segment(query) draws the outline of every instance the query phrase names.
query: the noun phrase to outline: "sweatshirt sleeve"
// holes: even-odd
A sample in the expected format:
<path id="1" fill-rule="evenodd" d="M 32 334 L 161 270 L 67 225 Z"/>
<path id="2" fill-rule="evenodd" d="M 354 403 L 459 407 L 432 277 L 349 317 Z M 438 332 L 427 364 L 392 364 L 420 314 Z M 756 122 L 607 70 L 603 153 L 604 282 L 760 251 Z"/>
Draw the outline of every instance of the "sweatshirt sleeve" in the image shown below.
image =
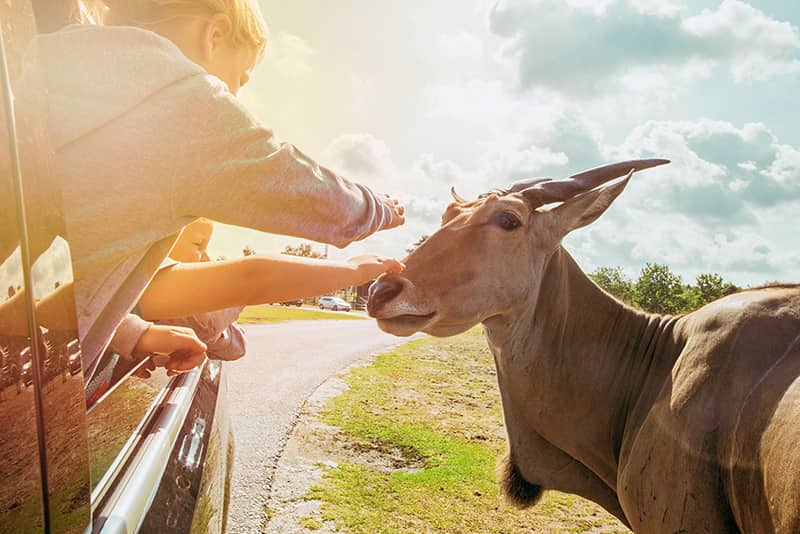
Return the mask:
<path id="1" fill-rule="evenodd" d="M 352 182 L 322 166 L 292 145 L 278 141 L 271 130 L 262 126 L 217 79 L 209 76 L 194 76 L 170 88 L 160 99 L 172 102 L 172 107 L 162 106 L 173 117 L 159 122 L 172 125 L 173 131 L 159 133 L 182 142 L 173 142 L 171 194 L 173 213 L 176 217 L 206 217 L 225 223 L 332 244 L 342 247 L 384 228 L 391 222 L 391 210 L 369 187 Z"/>
<path id="2" fill-rule="evenodd" d="M 133 351 L 140 338 L 150 327 L 153 324 L 144 320 L 134 314 L 128 314 L 119 325 L 114 333 L 108 348 L 122 357 L 128 359 L 133 359 Z"/>
<path id="3" fill-rule="evenodd" d="M 245 335 L 241 328 L 235 324 L 230 324 L 215 341 L 207 345 L 208 349 L 207 351 L 208 357 L 212 359 L 229 361 L 236 360 L 244 356 L 247 350 L 247 340 Z"/>
<path id="4" fill-rule="evenodd" d="M 242 311 L 243 307 L 234 307 L 215 311 L 203 313 L 185 317 L 162 320 L 157 321 L 158 324 L 163 324 L 188 327 L 194 330 L 199 339 L 206 343 L 208 357 L 212 359 L 225 360 L 233 360 L 238 359 L 245 355 L 247 347 L 246 337 L 243 331 L 234 324 Z"/>

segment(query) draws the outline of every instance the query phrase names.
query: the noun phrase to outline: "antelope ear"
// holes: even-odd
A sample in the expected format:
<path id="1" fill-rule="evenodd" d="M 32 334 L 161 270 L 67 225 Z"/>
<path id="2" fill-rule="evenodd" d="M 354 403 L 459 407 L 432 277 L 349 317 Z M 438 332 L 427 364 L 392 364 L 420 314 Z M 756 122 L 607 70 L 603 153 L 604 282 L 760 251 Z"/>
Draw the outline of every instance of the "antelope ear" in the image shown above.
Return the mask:
<path id="1" fill-rule="evenodd" d="M 627 185 L 633 172 L 632 170 L 623 180 L 610 185 L 583 193 L 565 201 L 556 207 L 551 209 L 547 213 L 559 238 L 564 236 L 576 229 L 589 225 L 602 215 Z"/>

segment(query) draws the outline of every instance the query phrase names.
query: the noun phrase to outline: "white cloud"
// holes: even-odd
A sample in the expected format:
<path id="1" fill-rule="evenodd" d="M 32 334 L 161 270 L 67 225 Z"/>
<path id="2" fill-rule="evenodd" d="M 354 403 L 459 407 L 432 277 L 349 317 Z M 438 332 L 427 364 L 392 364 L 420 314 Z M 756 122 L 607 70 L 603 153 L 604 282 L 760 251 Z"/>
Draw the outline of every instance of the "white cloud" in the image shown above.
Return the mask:
<path id="1" fill-rule="evenodd" d="M 765 79 L 777 74 L 800 72 L 800 31 L 789 23 L 772 19 L 763 12 L 740 0 L 724 0 L 716 10 L 705 9 L 698 15 L 684 19 L 680 24 L 683 29 L 713 46 L 713 52 L 709 51 L 711 56 L 717 56 L 718 60 L 727 61 L 732 72 L 737 79 Z"/>
<path id="2" fill-rule="evenodd" d="M 569 160 L 565 152 L 556 152 L 549 148 L 534 145 L 529 147 L 517 150 L 508 150 L 497 154 L 494 158 L 487 161 L 486 174 L 508 183 L 514 180 L 541 175 L 550 167 L 561 167 L 567 164 Z M 497 186 L 506 185 L 502 183 Z"/>
<path id="3" fill-rule="evenodd" d="M 479 37 L 474 34 L 466 32 L 460 32 L 456 34 L 445 34 L 440 37 L 439 41 L 439 45 L 445 59 L 461 59 L 474 60 L 481 57 L 483 53 L 483 43 Z"/>
<path id="4" fill-rule="evenodd" d="M 72 282 L 73 278 L 68 245 L 62 237 L 56 237 L 45 252 L 38 257 L 32 266 L 31 274 L 34 290 L 34 298 L 39 299 L 49 295 L 55 288 L 55 283 L 64 284 Z"/>
<path id="5" fill-rule="evenodd" d="M 22 285 L 23 281 L 21 266 L 21 254 L 18 246 L 11 254 L 0 263 L 0 302 L 5 301 L 7 297 L 7 289 L 10 286 L 15 288 Z"/>
<path id="6" fill-rule="evenodd" d="M 674 17 L 686 9 L 685 5 L 679 2 L 675 2 L 671 0 L 629 0 L 631 7 L 637 11 L 644 14 L 665 17 Z"/>
<path id="7" fill-rule="evenodd" d="M 305 41 L 300 37 L 284 32 L 279 32 L 273 37 L 267 50 L 265 63 L 274 65 L 277 71 L 287 78 L 300 78 L 311 74 L 310 59 L 314 52 L 313 48 Z"/>
<path id="8" fill-rule="evenodd" d="M 667 179 L 654 188 L 653 195 L 646 201 L 659 208 L 685 213 L 704 220 L 708 224 L 732 225 L 749 223 L 757 210 L 800 199 L 800 153 L 795 148 L 779 143 L 775 135 L 763 124 L 749 123 L 739 128 L 727 122 L 706 120 L 691 121 L 653 121 L 635 129 L 622 144 L 607 150 L 610 159 L 644 156 L 662 156 L 672 159 L 673 163 L 665 172 Z"/>
<path id="9" fill-rule="evenodd" d="M 490 12 L 491 27 L 496 34 L 511 40 L 506 52 L 517 61 L 522 88 L 547 87 L 571 96 L 591 99 L 603 94 L 618 91 L 652 94 L 654 89 L 670 94 L 694 79 L 708 77 L 715 67 L 724 67 L 738 80 L 761 80 L 783 74 L 797 74 L 800 70 L 800 31 L 790 23 L 777 20 L 739 0 L 724 0 L 717 9 L 690 15 L 678 4 L 639 0 L 630 2 L 604 2 L 589 10 L 586 5 L 552 0 L 540 0 L 533 2 L 513 1 L 501 2 Z"/>
<path id="10" fill-rule="evenodd" d="M 775 279 L 798 280 L 796 236 L 792 237 L 789 223 L 800 206 L 800 151 L 781 143 L 764 124 L 752 123 L 738 127 L 726 122 L 703 119 L 694 121 L 651 121 L 635 129 L 620 145 L 603 147 L 608 161 L 640 157 L 666 157 L 672 160 L 671 165 L 637 174 L 616 204 L 599 222 L 567 239 L 568 246 L 588 271 L 603 265 L 622 265 L 633 275 L 646 262 L 664 262 L 690 282 L 699 272 L 718 272 L 740 284 L 756 284 Z"/>
<path id="11" fill-rule="evenodd" d="M 430 179 L 438 185 L 453 185 L 463 177 L 465 173 L 453 162 L 448 160 L 439 161 L 435 160 L 433 154 L 423 154 L 416 163 L 415 167 L 418 172 L 423 176 Z"/>
<path id="12" fill-rule="evenodd" d="M 787 187 L 793 187 L 797 188 L 800 181 L 800 150 L 787 145 L 776 145 L 776 156 L 773 162 L 761 174 Z"/>
<path id="13" fill-rule="evenodd" d="M 330 161 L 330 166 L 343 174 L 350 176 L 358 176 L 370 179 L 373 183 L 386 181 L 387 175 L 394 172 L 394 166 L 390 150 L 384 141 L 380 140 L 369 134 L 361 133 L 343 135 L 333 140 L 325 151 L 326 161 Z"/>

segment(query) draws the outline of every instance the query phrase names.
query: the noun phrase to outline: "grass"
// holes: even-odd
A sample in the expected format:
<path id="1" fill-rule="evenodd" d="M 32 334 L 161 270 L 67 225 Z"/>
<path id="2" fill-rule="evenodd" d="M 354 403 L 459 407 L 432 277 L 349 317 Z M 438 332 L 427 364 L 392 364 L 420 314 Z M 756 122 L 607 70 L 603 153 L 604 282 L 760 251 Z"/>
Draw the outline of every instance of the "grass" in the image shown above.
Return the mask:
<path id="1" fill-rule="evenodd" d="M 130 378 L 123 383 L 89 413 L 87 417 L 89 441 L 90 477 L 92 488 L 96 486 L 111 465 L 138 424 L 147 412 L 153 400 L 159 393 L 161 384 L 156 385 L 140 379 Z"/>
<path id="2" fill-rule="evenodd" d="M 346 312 L 336 313 L 305 308 L 287 307 L 271 305 L 258 305 L 246 307 L 239 316 L 238 322 L 247 324 L 252 323 L 271 323 L 296 320 L 363 320 L 367 318 L 359 313 Z"/>
<path id="3" fill-rule="evenodd" d="M 496 482 L 495 469 L 498 457 L 505 450 L 505 436 L 493 362 L 479 330 L 475 330 L 451 339 L 424 338 L 411 342 L 388 354 L 379 356 L 372 366 L 352 370 L 346 378 L 351 388 L 329 402 L 321 416 L 324 422 L 341 428 L 353 442 L 401 451 L 408 462 L 407 468 L 377 469 L 355 463 L 342 463 L 326 472 L 321 483 L 311 490 L 306 498 L 322 500 L 322 519 L 335 521 L 339 529 L 355 533 L 422 532 L 628 532 L 618 521 L 596 505 L 578 497 L 556 492 L 547 492 L 537 507 L 519 512 L 503 502 Z"/>
<path id="4" fill-rule="evenodd" d="M 300 525 L 309 530 L 318 530 L 322 528 L 323 522 L 318 518 L 310 516 L 305 516 L 299 519 Z"/>

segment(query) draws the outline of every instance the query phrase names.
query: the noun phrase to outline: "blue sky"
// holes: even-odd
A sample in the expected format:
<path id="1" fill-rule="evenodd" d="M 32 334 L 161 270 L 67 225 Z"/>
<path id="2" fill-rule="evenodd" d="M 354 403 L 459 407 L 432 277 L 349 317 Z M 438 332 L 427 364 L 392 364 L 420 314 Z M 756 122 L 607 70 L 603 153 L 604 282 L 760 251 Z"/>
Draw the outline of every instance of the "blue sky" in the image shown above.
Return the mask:
<path id="1" fill-rule="evenodd" d="M 564 242 L 585 270 L 620 265 L 633 277 L 646 262 L 663 262 L 690 281 L 700 272 L 717 272 L 739 284 L 756 284 L 769 280 L 800 281 L 800 249 L 796 219 L 800 211 L 800 114 L 795 103 L 800 92 L 800 3 L 795 1 L 563 0 L 442 0 L 409 8 L 408 2 L 339 0 L 335 2 L 261 0 L 262 8 L 272 30 L 268 55 L 241 96 L 250 109 L 279 135 L 351 179 L 400 196 L 408 205 L 408 225 L 330 254 L 340 257 L 363 252 L 399 255 L 420 235 L 435 230 L 452 184 L 466 197 L 526 176 L 562 176 L 613 160 L 658 156 L 674 160 L 669 167 L 638 174 L 609 212 L 595 224 L 568 237 Z M 212 243 L 212 252 L 234 256 L 246 243 L 265 253 L 293 241 L 222 227 Z"/>

